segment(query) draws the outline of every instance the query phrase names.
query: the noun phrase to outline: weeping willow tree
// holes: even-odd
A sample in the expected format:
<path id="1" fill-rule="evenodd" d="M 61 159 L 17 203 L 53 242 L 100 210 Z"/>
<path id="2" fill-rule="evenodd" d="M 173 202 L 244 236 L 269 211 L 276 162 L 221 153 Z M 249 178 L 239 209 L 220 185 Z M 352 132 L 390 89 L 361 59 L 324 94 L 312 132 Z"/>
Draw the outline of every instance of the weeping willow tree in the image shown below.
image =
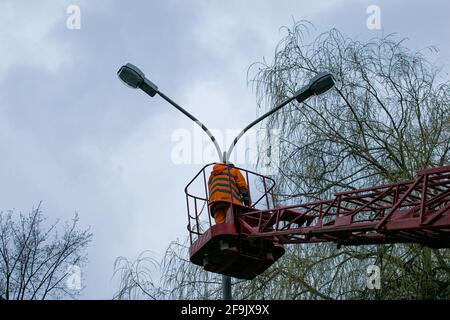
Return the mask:
<path id="1" fill-rule="evenodd" d="M 308 44 L 304 39 L 310 28 L 307 22 L 298 22 L 291 28 L 286 28 L 286 35 L 278 45 L 273 62 L 255 64 L 250 70 L 256 72 L 252 80 L 257 92 L 259 110 L 264 111 L 290 96 L 319 71 L 329 70 L 336 78 L 336 86 L 331 92 L 301 104 L 291 104 L 272 116 L 264 125 L 269 129 L 277 128 L 281 135 L 279 173 L 275 176 L 278 186 L 278 199 L 285 203 L 296 203 L 329 198 L 336 192 L 413 178 L 417 170 L 449 164 L 450 132 L 450 99 L 449 82 L 444 79 L 442 70 L 428 61 L 425 53 L 437 51 L 433 47 L 417 52 L 407 49 L 405 39 L 399 39 L 392 35 L 363 42 L 351 39 L 334 29 L 320 35 Z M 386 245 L 338 249 L 324 244 L 292 248 L 292 261 L 299 257 L 299 267 L 286 277 L 303 277 L 305 287 L 310 286 L 317 297 L 344 298 L 450 298 L 449 250 L 433 250 L 415 245 Z M 381 291 L 371 291 L 364 286 L 362 272 L 370 263 L 381 267 Z M 322 277 L 315 278 L 308 261 L 303 256 L 310 257 Z"/>
<path id="2" fill-rule="evenodd" d="M 407 48 L 405 39 L 399 39 L 394 35 L 359 42 L 345 36 L 336 29 L 320 34 L 312 41 L 308 41 L 311 24 L 302 21 L 289 28 L 284 28 L 286 34 L 277 47 L 273 61 L 253 64 L 249 70 L 249 76 L 256 91 L 259 113 L 264 112 L 293 94 L 319 71 L 329 71 L 334 75 L 337 86 L 325 95 L 311 99 L 304 104 L 292 103 L 270 117 L 262 126 L 268 129 L 278 129 L 280 133 L 279 159 L 271 159 L 278 163 L 278 172 L 274 177 L 277 183 L 277 198 L 281 205 L 330 198 L 334 192 L 413 178 L 417 170 L 449 164 L 450 134 L 450 87 L 441 69 L 428 61 L 426 54 L 436 52 L 434 46 L 417 52 Z M 414 244 L 385 245 L 338 248 L 333 244 L 288 245 L 286 254 L 273 266 L 252 281 L 234 281 L 233 294 L 236 299 L 427 299 L 450 298 L 450 255 L 448 249 L 434 250 Z M 158 288 L 165 298 L 220 299 L 220 277 L 208 273 L 188 262 L 187 244 L 173 243 L 161 264 L 161 277 Z M 367 268 L 371 265 L 379 266 L 381 271 L 381 290 L 371 290 L 366 286 Z"/>

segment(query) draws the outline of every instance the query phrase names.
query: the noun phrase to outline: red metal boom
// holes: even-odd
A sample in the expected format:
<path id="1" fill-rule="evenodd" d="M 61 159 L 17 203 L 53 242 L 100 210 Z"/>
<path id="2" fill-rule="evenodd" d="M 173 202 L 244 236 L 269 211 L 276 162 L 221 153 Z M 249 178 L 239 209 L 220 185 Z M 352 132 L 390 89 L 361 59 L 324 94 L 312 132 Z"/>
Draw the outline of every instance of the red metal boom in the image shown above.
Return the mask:
<path id="1" fill-rule="evenodd" d="M 412 242 L 436 248 L 450 247 L 450 165 L 439 168 L 419 171 L 415 180 L 394 183 L 352 191 L 338 192 L 333 199 L 291 206 L 245 213 L 239 216 L 239 223 L 249 227 L 248 237 L 262 237 L 269 238 L 278 243 L 297 243 L 330 241 L 345 245 L 352 245 L 407 242 Z M 256 226 L 250 227 L 255 221 L 259 221 Z"/>

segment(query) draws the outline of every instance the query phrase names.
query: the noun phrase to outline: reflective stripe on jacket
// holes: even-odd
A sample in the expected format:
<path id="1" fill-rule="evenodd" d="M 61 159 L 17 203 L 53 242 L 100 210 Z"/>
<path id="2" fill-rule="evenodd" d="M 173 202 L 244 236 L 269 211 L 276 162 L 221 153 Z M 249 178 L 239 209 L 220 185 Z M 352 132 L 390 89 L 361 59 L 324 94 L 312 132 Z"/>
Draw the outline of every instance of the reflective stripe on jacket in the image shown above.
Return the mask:
<path id="1" fill-rule="evenodd" d="M 222 201 L 231 202 L 242 205 L 242 200 L 241 193 L 248 190 L 247 184 L 244 178 L 239 170 L 235 168 L 231 165 L 221 164 L 216 164 L 213 168 L 208 184 L 209 194 L 209 201 L 211 202 Z"/>

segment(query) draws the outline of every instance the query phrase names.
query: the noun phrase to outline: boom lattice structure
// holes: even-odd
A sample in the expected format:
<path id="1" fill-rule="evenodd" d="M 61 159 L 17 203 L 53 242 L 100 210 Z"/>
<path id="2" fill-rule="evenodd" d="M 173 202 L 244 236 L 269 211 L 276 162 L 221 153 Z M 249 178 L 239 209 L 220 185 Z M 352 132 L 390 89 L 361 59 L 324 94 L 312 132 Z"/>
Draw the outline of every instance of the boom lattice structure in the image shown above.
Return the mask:
<path id="1" fill-rule="evenodd" d="M 207 270 L 246 279 L 251 279 L 265 270 L 284 253 L 283 244 L 298 243 L 333 242 L 339 245 L 363 245 L 387 243 L 416 243 L 434 248 L 450 247 L 450 166 L 446 166 L 419 171 L 415 180 L 405 181 L 361 189 L 336 193 L 333 199 L 289 206 L 276 206 L 273 192 L 275 184 L 273 180 L 251 171 L 239 168 L 246 175 L 247 181 L 258 181 L 260 186 L 259 195 L 250 207 L 229 205 L 226 224 L 212 225 L 207 203 L 206 170 L 211 164 L 204 167 L 186 188 L 189 221 L 188 228 L 191 236 L 190 261 L 203 266 Z M 189 191 L 193 181 L 203 176 L 205 185 L 203 196 L 194 196 Z M 254 198 L 257 192 L 251 191 Z"/>

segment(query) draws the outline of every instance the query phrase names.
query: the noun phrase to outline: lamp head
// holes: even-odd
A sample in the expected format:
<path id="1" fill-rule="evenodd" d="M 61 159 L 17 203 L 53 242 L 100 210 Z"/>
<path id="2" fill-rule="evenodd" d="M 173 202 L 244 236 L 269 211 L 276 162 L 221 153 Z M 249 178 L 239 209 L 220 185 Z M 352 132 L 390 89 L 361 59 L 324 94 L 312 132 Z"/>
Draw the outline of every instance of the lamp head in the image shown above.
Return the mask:
<path id="1" fill-rule="evenodd" d="M 310 80 L 309 84 L 299 90 L 295 93 L 294 97 L 299 103 L 304 101 L 313 95 L 319 95 L 327 91 L 333 87 L 334 83 L 333 76 L 328 72 L 320 72 Z"/>
<path id="2" fill-rule="evenodd" d="M 145 74 L 137 67 L 130 63 L 126 64 L 119 69 L 117 73 L 119 78 L 123 83 L 129 87 L 136 89 L 136 88 L 140 88 L 152 97 L 158 92 L 158 87 L 145 77 Z"/>
<path id="3" fill-rule="evenodd" d="M 319 95 L 327 91 L 333 87 L 334 85 L 334 80 L 332 75 L 328 72 L 321 72 L 311 79 L 309 84 L 309 88 L 312 92 L 315 95 Z"/>

